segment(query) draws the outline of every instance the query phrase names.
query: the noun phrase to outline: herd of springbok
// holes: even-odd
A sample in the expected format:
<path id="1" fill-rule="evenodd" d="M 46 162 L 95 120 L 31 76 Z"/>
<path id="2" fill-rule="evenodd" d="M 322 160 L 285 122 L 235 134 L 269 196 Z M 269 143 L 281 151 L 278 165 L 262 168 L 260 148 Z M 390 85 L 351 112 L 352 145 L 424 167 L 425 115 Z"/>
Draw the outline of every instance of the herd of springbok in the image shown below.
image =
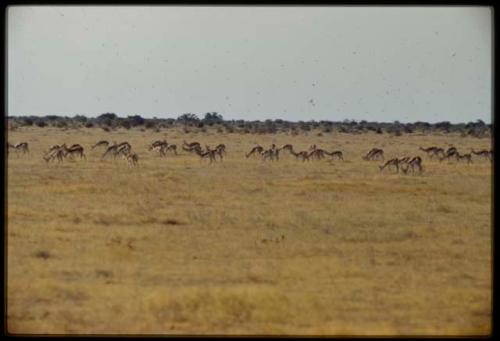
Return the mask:
<path id="1" fill-rule="evenodd" d="M 254 146 L 244 157 L 259 156 L 262 161 L 280 161 L 280 151 L 286 151 L 297 160 L 307 161 L 324 159 L 326 156 L 330 156 L 332 161 L 336 158 L 340 160 L 344 160 L 343 152 L 339 150 L 329 151 L 319 148 L 314 144 L 308 150 L 296 152 L 291 144 L 286 144 L 279 148 L 274 143 L 267 149 L 259 145 Z M 454 159 L 458 162 L 465 161 L 469 164 L 473 162 L 472 156 L 492 161 L 493 157 L 493 150 L 483 150 L 477 151 L 472 148 L 470 153 L 462 154 L 455 147 L 443 148 L 433 146 L 426 148 L 419 147 L 419 150 L 425 152 L 430 159 L 437 158 L 441 163 L 444 159 L 449 162 Z M 128 162 L 129 166 L 138 166 L 138 154 L 132 152 L 132 145 L 126 141 L 119 143 L 115 142 L 111 143 L 104 139 L 91 146 L 91 150 L 98 148 L 105 148 L 100 160 L 112 156 L 115 160 L 119 155 Z M 199 156 L 201 160 L 208 159 L 210 163 L 223 160 L 223 156 L 226 155 L 226 146 L 222 143 L 213 148 L 207 145 L 203 148 L 199 142 L 189 142 L 183 141 L 182 150 Z M 382 171 L 393 167 L 398 174 L 400 170 L 405 174 L 417 172 L 421 174 L 423 170 L 422 165 L 422 158 L 418 156 L 404 156 L 390 159 L 378 168 Z M 86 159 L 83 147 L 79 144 L 74 144 L 69 147 L 65 144 L 51 146 L 42 158 L 48 163 L 52 161 L 62 162 L 67 157 L 73 159 L 75 155 L 81 159 Z M 148 146 L 148 150 L 159 154 L 160 157 L 165 157 L 169 151 L 174 155 L 178 155 L 176 144 L 171 144 L 164 140 L 157 140 Z M 368 161 L 384 160 L 384 150 L 377 148 L 372 148 L 362 159 Z M 30 152 L 27 141 L 13 145 L 7 142 L 7 153 L 12 150 L 24 155 Z"/>

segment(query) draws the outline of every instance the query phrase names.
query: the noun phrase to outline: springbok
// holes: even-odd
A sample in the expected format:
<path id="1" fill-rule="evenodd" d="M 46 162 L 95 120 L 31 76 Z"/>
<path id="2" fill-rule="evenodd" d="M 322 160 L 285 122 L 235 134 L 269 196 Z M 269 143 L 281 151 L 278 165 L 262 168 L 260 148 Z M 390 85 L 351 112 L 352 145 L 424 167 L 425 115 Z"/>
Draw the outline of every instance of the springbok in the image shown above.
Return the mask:
<path id="1" fill-rule="evenodd" d="M 208 158 L 210 160 L 210 164 L 214 161 L 216 161 L 215 155 L 216 151 L 214 150 L 208 150 L 204 152 L 200 149 L 202 148 L 193 148 L 196 154 L 200 156 L 200 161 L 204 159 L 204 158 Z"/>
<path id="2" fill-rule="evenodd" d="M 366 156 L 362 157 L 362 159 L 370 161 L 371 160 L 376 160 L 380 158 L 383 160 L 384 160 L 384 153 L 382 149 L 374 148 L 368 152 Z"/>
<path id="3" fill-rule="evenodd" d="M 250 157 L 252 154 L 257 153 L 261 155 L 263 153 L 264 149 L 262 146 L 258 145 L 252 148 L 252 149 L 249 153 L 245 154 L 246 158 Z"/>
<path id="4" fill-rule="evenodd" d="M 215 149 L 220 151 L 218 152 L 225 155 L 226 153 L 226 148 L 225 144 L 220 144 L 216 146 Z"/>
<path id="5" fill-rule="evenodd" d="M 118 146 L 116 142 L 114 142 L 114 144 L 106 148 L 106 150 L 101 157 L 101 159 L 104 159 L 107 155 L 111 155 L 112 153 L 116 158 L 116 153 Z"/>
<path id="6" fill-rule="evenodd" d="M 189 152 L 193 153 L 197 153 L 197 151 L 203 152 L 202 151 L 201 146 L 199 145 L 195 145 L 192 147 L 186 147 L 183 143 L 182 149 Z"/>
<path id="7" fill-rule="evenodd" d="M 47 163 L 56 159 L 57 157 L 58 163 L 62 162 L 64 158 L 67 155 L 66 150 L 64 147 L 55 145 L 57 146 L 52 146 L 51 149 L 43 158 Z"/>
<path id="8" fill-rule="evenodd" d="M 336 157 L 341 160 L 344 161 L 343 156 L 343 155 L 342 151 L 338 151 L 328 152 L 325 151 L 326 156 L 327 155 L 330 155 L 332 157 L 331 160 L 334 160 L 335 156 Z"/>
<path id="9" fill-rule="evenodd" d="M 26 142 L 22 142 L 12 146 L 13 145 L 9 144 L 16 151 L 21 151 L 23 155 L 24 154 L 28 153 L 29 155 L 29 150 L 28 143 Z"/>
<path id="10" fill-rule="evenodd" d="M 184 139 L 183 144 L 183 146 L 185 146 L 189 148 L 190 149 L 197 146 L 201 148 L 201 144 L 198 142 L 187 143 Z"/>
<path id="11" fill-rule="evenodd" d="M 383 169 L 387 167 L 389 170 L 390 166 L 392 166 L 396 167 L 396 171 L 398 174 L 399 170 L 399 159 L 397 158 L 393 158 L 395 159 L 388 160 L 384 165 L 380 166 L 379 166 L 381 173 L 383 170 Z"/>
<path id="12" fill-rule="evenodd" d="M 130 153 L 126 156 L 129 167 L 137 166 L 138 164 L 138 155 L 134 153 Z"/>
<path id="13" fill-rule="evenodd" d="M 157 140 L 150 145 L 148 149 L 150 151 L 154 149 L 156 150 L 161 149 L 162 145 L 163 146 L 169 145 L 168 144 L 166 140 L 160 141 L 162 140 Z"/>
<path id="14" fill-rule="evenodd" d="M 450 161 L 450 158 L 455 157 L 456 160 L 458 160 L 459 153 L 455 147 L 450 147 L 446 152 L 443 157 L 442 156 L 439 160 L 441 163 L 444 159 L 448 159 L 446 160 Z"/>
<path id="15" fill-rule="evenodd" d="M 407 165 L 406 168 L 401 167 L 403 171 L 406 175 L 408 171 L 410 167 L 413 175 L 415 172 L 415 168 L 418 168 L 419 173 L 421 174 L 423 169 L 422 168 L 422 160 L 420 156 L 415 156 L 417 157 L 413 157 L 409 162 L 405 163 Z"/>
<path id="16" fill-rule="evenodd" d="M 65 143 L 60 147 L 64 149 L 65 153 L 65 155 L 69 155 L 72 156 L 75 154 L 79 156 L 81 157 L 79 158 L 85 158 L 86 160 L 86 157 L 84 153 L 84 149 L 81 145 L 77 144 L 75 144 L 68 148 Z"/>
<path id="17" fill-rule="evenodd" d="M 99 141 L 94 145 L 91 147 L 91 151 L 92 150 L 97 147 L 103 146 L 107 147 L 109 146 L 109 142 L 105 140 L 100 140 L 102 141 Z"/>
<path id="18" fill-rule="evenodd" d="M 476 151 L 473 149 L 471 149 L 472 154 L 484 157 L 485 158 L 491 160 L 492 158 L 492 151 L 484 150 Z"/>
<path id="19" fill-rule="evenodd" d="M 443 155 L 444 157 L 444 150 L 445 149 L 434 146 L 427 148 L 425 148 L 419 147 L 419 150 L 421 150 L 425 152 L 431 158 L 435 157 L 433 156 L 438 156 L 438 158 L 440 153 L 442 157 Z"/>
<path id="20" fill-rule="evenodd" d="M 177 150 L 177 146 L 174 144 L 169 144 L 165 149 L 165 154 L 169 151 L 173 151 L 175 155 L 178 155 Z"/>
<path id="21" fill-rule="evenodd" d="M 469 164 L 472 163 L 472 157 L 470 153 L 461 155 L 457 152 L 457 161 L 466 160 L 468 165 Z"/>
<path id="22" fill-rule="evenodd" d="M 297 161 L 299 157 L 302 158 L 303 163 L 305 160 L 309 161 L 309 154 L 307 151 L 303 151 L 299 152 L 298 153 L 293 150 L 293 146 L 290 144 L 288 144 L 282 147 L 283 150 L 288 150 L 290 153 L 291 154 L 295 156 L 295 157 Z"/>

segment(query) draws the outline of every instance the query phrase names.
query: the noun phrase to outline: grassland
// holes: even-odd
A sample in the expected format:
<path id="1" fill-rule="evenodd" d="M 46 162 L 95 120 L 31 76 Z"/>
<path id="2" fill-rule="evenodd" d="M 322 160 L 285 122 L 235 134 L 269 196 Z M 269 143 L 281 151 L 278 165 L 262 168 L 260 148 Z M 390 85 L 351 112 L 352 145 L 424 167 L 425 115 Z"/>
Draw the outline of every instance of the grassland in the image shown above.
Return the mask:
<path id="1" fill-rule="evenodd" d="M 52 128 L 21 128 L 8 134 L 9 143 L 30 142 L 30 156 L 9 155 L 7 173 L 7 313 L 9 333 L 273 334 L 358 335 L 453 335 L 488 334 L 491 330 L 492 266 L 491 262 L 492 176 L 491 162 L 475 159 L 472 165 L 430 161 L 417 147 L 455 145 L 460 152 L 491 147 L 491 140 L 445 135 L 350 135 L 346 134 L 266 135 L 166 132 L 123 130 L 108 133 L 98 129 L 64 130 Z M 315 143 L 326 150 L 341 149 L 346 161 L 298 162 L 286 155 L 278 163 L 243 157 L 255 142 L 263 145 L 291 143 L 300 151 Z M 184 139 L 212 145 L 225 142 L 228 154 L 223 162 L 210 165 L 185 152 L 164 158 L 147 151 L 148 143 L 165 138 L 179 147 Z M 385 149 L 386 158 L 407 155 L 422 155 L 424 172 L 421 176 L 379 173 L 378 162 L 362 161 L 361 156 L 374 146 Z M 124 160 L 99 161 L 100 151 L 89 151 L 92 144 L 101 139 L 129 141 L 139 157 L 139 168 L 129 168 Z M 86 148 L 87 160 L 46 165 L 41 156 L 51 144 L 80 143 Z"/>

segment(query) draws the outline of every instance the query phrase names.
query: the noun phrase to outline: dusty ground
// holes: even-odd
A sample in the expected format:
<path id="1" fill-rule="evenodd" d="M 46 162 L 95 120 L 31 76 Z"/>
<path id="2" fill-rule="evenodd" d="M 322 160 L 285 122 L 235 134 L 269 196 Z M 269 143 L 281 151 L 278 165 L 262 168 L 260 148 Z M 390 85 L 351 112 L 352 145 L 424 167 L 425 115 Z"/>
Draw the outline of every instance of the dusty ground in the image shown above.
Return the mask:
<path id="1" fill-rule="evenodd" d="M 475 158 L 473 165 L 431 161 L 417 147 L 455 145 L 460 152 L 490 147 L 490 140 L 446 135 L 408 136 L 327 134 L 289 135 L 187 134 L 172 131 L 157 133 L 135 130 L 106 133 L 100 129 L 62 130 L 58 129 L 24 128 L 8 133 L 9 143 L 30 142 L 30 156 L 8 156 L 7 240 L 7 308 L 9 333 L 271 334 L 412 335 L 488 334 L 491 329 L 491 237 L 492 163 Z M 346 161 L 297 162 L 288 155 L 276 163 L 243 157 L 255 142 L 267 146 L 274 142 L 279 145 L 291 143 L 300 151 L 315 143 L 326 150 L 341 149 Z M 226 143 L 228 154 L 224 162 L 211 165 L 185 152 L 163 159 L 147 150 L 148 143 L 164 137 L 180 146 L 184 139 L 212 145 Z M 380 162 L 362 161 L 361 156 L 373 147 L 384 148 L 386 157 L 422 155 L 425 174 L 418 176 L 378 172 Z M 139 167 L 131 170 L 124 160 L 99 160 L 100 151 L 89 151 L 92 144 L 101 139 L 129 141 L 139 156 Z M 80 143 L 86 148 L 87 160 L 46 165 L 41 156 L 51 144 Z"/>

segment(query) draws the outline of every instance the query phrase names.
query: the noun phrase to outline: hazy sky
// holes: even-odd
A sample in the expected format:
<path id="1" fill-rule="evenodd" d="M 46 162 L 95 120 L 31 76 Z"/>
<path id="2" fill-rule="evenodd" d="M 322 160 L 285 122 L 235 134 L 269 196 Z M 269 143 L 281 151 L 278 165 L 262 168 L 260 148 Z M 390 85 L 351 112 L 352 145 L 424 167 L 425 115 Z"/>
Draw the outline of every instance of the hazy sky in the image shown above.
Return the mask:
<path id="1" fill-rule="evenodd" d="M 84 6 L 10 6 L 8 12 L 8 115 L 82 115 L 93 116 L 112 111 L 120 116 L 139 114 L 144 117 L 175 117 L 184 113 L 195 113 L 202 117 L 207 112 L 218 112 L 228 119 L 342 120 L 347 119 L 393 122 L 436 121 L 467 122 L 481 119 L 490 124 L 492 112 L 492 11 L 489 7 L 262 7 Z"/>

